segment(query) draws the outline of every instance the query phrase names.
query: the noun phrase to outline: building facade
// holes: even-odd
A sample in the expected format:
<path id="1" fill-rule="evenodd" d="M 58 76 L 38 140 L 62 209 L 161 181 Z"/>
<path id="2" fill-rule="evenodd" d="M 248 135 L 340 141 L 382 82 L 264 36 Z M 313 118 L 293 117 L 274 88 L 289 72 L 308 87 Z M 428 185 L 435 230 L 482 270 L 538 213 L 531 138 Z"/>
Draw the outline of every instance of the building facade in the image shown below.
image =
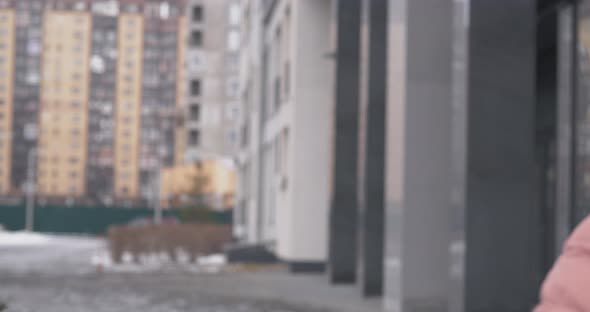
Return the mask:
<path id="1" fill-rule="evenodd" d="M 242 55 L 249 55 L 252 46 L 262 49 L 260 62 L 242 59 L 242 98 L 248 99 L 259 91 L 262 99 L 243 101 L 248 113 L 243 121 L 244 137 L 262 139 L 247 142 L 241 150 L 237 232 L 247 242 L 265 244 L 286 261 L 304 259 L 313 248 L 316 257 L 306 259 L 328 265 L 327 277 L 335 284 L 357 284 L 364 296 L 383 296 L 385 311 L 531 311 L 538 299 L 539 287 L 572 227 L 588 215 L 588 113 L 587 78 L 589 1 L 428 1 L 424 0 L 308 1 L 249 1 L 242 16 L 256 20 L 244 24 Z M 285 17 L 286 7 L 291 9 L 291 70 L 281 69 L 285 55 L 277 57 L 275 43 L 284 39 L 284 28 L 276 28 Z M 298 78 L 330 90 L 326 98 L 299 100 Z M 314 123 L 318 117 L 328 126 L 326 163 L 321 161 L 324 150 L 305 134 L 312 129 L 316 140 L 324 134 Z M 289 144 L 286 151 L 274 146 L 283 126 L 289 126 Z M 324 200 L 303 206 L 298 200 L 313 198 L 308 188 L 325 191 Z M 305 76 L 306 71 L 318 71 L 327 58 L 326 77 L 321 82 Z M 305 115 L 305 122 L 298 122 L 298 108 L 314 101 L 314 115 Z M 281 183 L 282 153 L 286 154 L 288 184 Z M 285 76 L 279 72 L 289 72 L 291 96 L 283 96 Z M 275 208 L 276 233 L 264 221 Z M 307 41 L 322 36 L 331 44 L 325 46 Z M 256 153 L 270 149 L 270 158 L 258 158 Z M 255 119 L 259 107 L 263 117 L 259 124 Z M 322 267 L 306 265 L 293 268 L 317 269 Z M 298 164 L 305 164 L 316 170 L 307 171 Z"/>
<path id="2" fill-rule="evenodd" d="M 325 263 L 327 251 L 327 232 L 325 226 L 328 220 L 331 117 L 331 105 L 322 105 L 331 102 L 332 92 L 325 84 L 331 85 L 332 61 L 328 55 L 330 50 L 330 3 L 326 1 L 246 1 L 242 10 L 244 17 L 243 32 L 241 90 L 245 115 L 241 122 L 242 136 L 240 159 L 241 174 L 238 204 L 236 232 L 248 243 L 264 243 L 274 250 L 280 258 L 290 263 L 294 269 L 306 266 L 321 266 Z"/>
<path id="3" fill-rule="evenodd" d="M 57 6 L 45 9 L 43 24 L 41 79 L 39 119 L 39 134 L 37 148 L 37 189 L 41 196 L 67 197 L 80 198 L 86 193 L 86 172 L 88 132 L 88 104 L 90 96 L 90 74 L 88 70 L 90 59 L 92 19 L 87 7 L 69 11 Z"/>
<path id="4" fill-rule="evenodd" d="M 187 143 L 179 153 L 185 155 L 184 161 L 193 161 L 212 158 L 233 156 L 237 145 L 237 134 L 234 124 L 239 113 L 238 90 L 238 48 L 240 43 L 239 32 L 239 1 L 231 0 L 191 0 L 187 6 L 186 16 L 188 43 L 188 48 L 186 54 L 186 87 L 187 98 L 182 107 L 183 124 L 181 136 L 185 136 Z"/>

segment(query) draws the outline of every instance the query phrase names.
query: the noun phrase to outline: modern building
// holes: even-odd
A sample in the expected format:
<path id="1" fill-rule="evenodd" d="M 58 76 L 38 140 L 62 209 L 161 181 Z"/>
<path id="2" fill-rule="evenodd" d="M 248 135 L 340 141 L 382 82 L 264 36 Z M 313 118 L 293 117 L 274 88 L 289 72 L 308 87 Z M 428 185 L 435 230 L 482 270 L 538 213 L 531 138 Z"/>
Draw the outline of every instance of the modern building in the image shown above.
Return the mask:
<path id="1" fill-rule="evenodd" d="M 255 20 L 243 23 L 244 55 L 251 55 L 249 49 L 262 49 L 261 60 L 241 60 L 247 74 L 241 81 L 243 99 L 260 92 L 262 100 L 254 100 L 244 120 L 245 137 L 262 139 L 247 142 L 241 150 L 238 234 L 246 241 L 266 244 L 285 260 L 302 259 L 306 249 L 318 251 L 313 261 L 326 263 L 328 279 L 337 284 L 357 284 L 363 295 L 383 295 L 385 311 L 530 311 L 538 299 L 539 286 L 570 230 L 590 212 L 588 173 L 588 59 L 590 43 L 589 1 L 532 0 L 528 1 L 326 0 L 270 0 L 249 2 L 242 15 Z M 288 172 L 287 192 L 281 191 L 282 180 L 260 168 L 257 151 L 275 148 L 267 144 L 277 137 L 283 125 L 289 125 L 288 158 L 297 158 Z M 272 41 L 285 36 L 282 28 L 278 33 L 276 23 L 285 16 L 288 7 L 291 14 L 291 101 L 280 102 L 284 76 L 277 74 Z M 303 123 L 297 123 L 297 109 L 314 100 L 298 101 L 297 80 L 303 77 L 328 90 L 329 95 L 314 102 L 314 110 Z M 297 177 L 303 163 L 311 167 L 323 162 L 323 150 L 304 134 L 311 128 L 318 139 L 323 133 L 313 125 L 317 118 L 329 125 L 327 170 Z M 274 234 L 265 239 L 270 228 L 262 221 L 249 221 L 250 216 L 263 221 L 271 207 L 275 209 L 278 223 L 283 215 L 290 216 L 280 226 L 291 235 Z M 326 199 L 303 207 L 296 201 L 308 197 L 309 188 L 316 190 L 326 187 Z M 320 60 L 328 62 L 326 78 L 320 82 L 305 76 L 306 71 L 321 70 Z M 267 103 L 281 103 L 273 108 L 274 116 L 255 121 L 259 107 L 267 108 Z M 330 45 L 302 41 L 323 36 Z M 254 186 L 263 190 L 251 192 L 247 181 L 263 181 Z M 252 128 L 261 135 L 247 135 Z M 320 266 L 299 266 L 310 270 Z M 290 104 L 294 113 L 286 113 Z"/>
<path id="2" fill-rule="evenodd" d="M 188 48 L 185 56 L 186 60 L 186 89 L 187 97 L 186 101 L 182 106 L 182 126 L 178 130 L 182 132 L 178 137 L 185 137 L 187 144 L 181 144 L 178 154 L 185 154 L 183 161 L 192 162 L 198 160 L 233 156 L 237 145 L 237 132 L 234 125 L 239 112 L 238 91 L 238 50 L 240 42 L 239 33 L 239 1 L 233 0 L 189 0 L 187 7 L 186 16 L 188 43 Z"/>
<path id="3" fill-rule="evenodd" d="M 241 77 L 245 116 L 242 122 L 242 147 L 239 159 L 241 174 L 236 231 L 246 242 L 254 243 L 263 242 L 273 249 L 280 258 L 290 263 L 293 269 L 316 266 L 323 267 L 326 261 L 327 249 L 327 236 L 326 225 L 328 221 L 331 129 L 333 91 L 330 87 L 332 76 L 332 61 L 330 57 L 330 1 L 245 1 L 242 10 L 244 17 L 243 25 L 242 68 L 245 72 Z"/>

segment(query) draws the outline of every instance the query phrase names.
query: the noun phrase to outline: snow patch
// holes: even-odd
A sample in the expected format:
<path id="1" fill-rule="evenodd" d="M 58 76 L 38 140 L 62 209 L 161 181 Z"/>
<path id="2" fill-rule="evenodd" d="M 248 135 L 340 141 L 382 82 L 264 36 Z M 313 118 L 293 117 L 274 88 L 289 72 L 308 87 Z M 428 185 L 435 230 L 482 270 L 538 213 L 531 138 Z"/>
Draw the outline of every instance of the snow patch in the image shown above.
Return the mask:
<path id="1" fill-rule="evenodd" d="M 42 245 L 50 243 L 52 241 L 52 237 L 47 235 L 37 233 L 21 231 L 19 232 L 0 232 L 0 247 L 11 246 L 21 246 Z"/>
<path id="2" fill-rule="evenodd" d="M 133 256 L 127 252 L 123 254 L 121 263 L 113 263 L 110 253 L 106 250 L 102 250 L 94 253 L 90 259 L 91 265 L 101 272 L 114 272 L 137 273 L 171 271 L 179 271 L 197 273 L 219 273 L 227 263 L 225 255 L 219 254 L 210 255 L 197 258 L 196 262 L 192 263 L 188 254 L 180 250 L 177 253 L 177 257 L 176 261 L 172 261 L 166 253 L 153 253 L 140 256 L 138 262 L 134 261 Z"/>

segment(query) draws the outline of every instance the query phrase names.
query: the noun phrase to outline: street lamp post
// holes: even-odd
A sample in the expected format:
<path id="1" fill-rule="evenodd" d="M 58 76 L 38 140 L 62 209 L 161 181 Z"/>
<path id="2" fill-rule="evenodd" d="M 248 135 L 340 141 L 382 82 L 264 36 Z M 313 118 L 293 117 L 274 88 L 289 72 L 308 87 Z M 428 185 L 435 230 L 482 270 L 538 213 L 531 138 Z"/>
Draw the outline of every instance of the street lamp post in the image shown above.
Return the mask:
<path id="1" fill-rule="evenodd" d="M 155 200 L 154 205 L 154 224 L 158 225 L 162 223 L 162 215 L 161 198 L 160 194 L 161 190 L 161 171 L 162 169 L 160 157 L 158 157 L 158 161 L 154 175 L 155 176 L 154 187 L 154 194 L 153 196 Z"/>
<path id="2" fill-rule="evenodd" d="M 25 227 L 26 231 L 32 232 L 34 229 L 34 220 L 35 198 L 36 187 L 35 184 L 35 163 L 36 153 L 37 153 L 35 148 L 31 148 L 28 154 L 27 170 L 27 174 L 26 203 L 26 214 Z"/>

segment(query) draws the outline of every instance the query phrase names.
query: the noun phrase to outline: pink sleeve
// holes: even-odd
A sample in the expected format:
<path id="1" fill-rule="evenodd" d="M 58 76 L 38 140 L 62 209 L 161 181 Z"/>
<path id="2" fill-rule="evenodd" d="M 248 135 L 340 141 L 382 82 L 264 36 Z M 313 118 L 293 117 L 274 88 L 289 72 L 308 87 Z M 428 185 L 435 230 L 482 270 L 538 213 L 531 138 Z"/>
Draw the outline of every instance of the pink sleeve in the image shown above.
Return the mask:
<path id="1" fill-rule="evenodd" d="M 567 241 L 563 252 L 545 281 L 542 288 L 541 295 L 541 304 L 535 310 L 535 312 L 578 312 L 590 311 L 590 297 L 587 292 L 590 288 L 590 219 L 586 219 L 574 232 L 571 237 Z"/>

